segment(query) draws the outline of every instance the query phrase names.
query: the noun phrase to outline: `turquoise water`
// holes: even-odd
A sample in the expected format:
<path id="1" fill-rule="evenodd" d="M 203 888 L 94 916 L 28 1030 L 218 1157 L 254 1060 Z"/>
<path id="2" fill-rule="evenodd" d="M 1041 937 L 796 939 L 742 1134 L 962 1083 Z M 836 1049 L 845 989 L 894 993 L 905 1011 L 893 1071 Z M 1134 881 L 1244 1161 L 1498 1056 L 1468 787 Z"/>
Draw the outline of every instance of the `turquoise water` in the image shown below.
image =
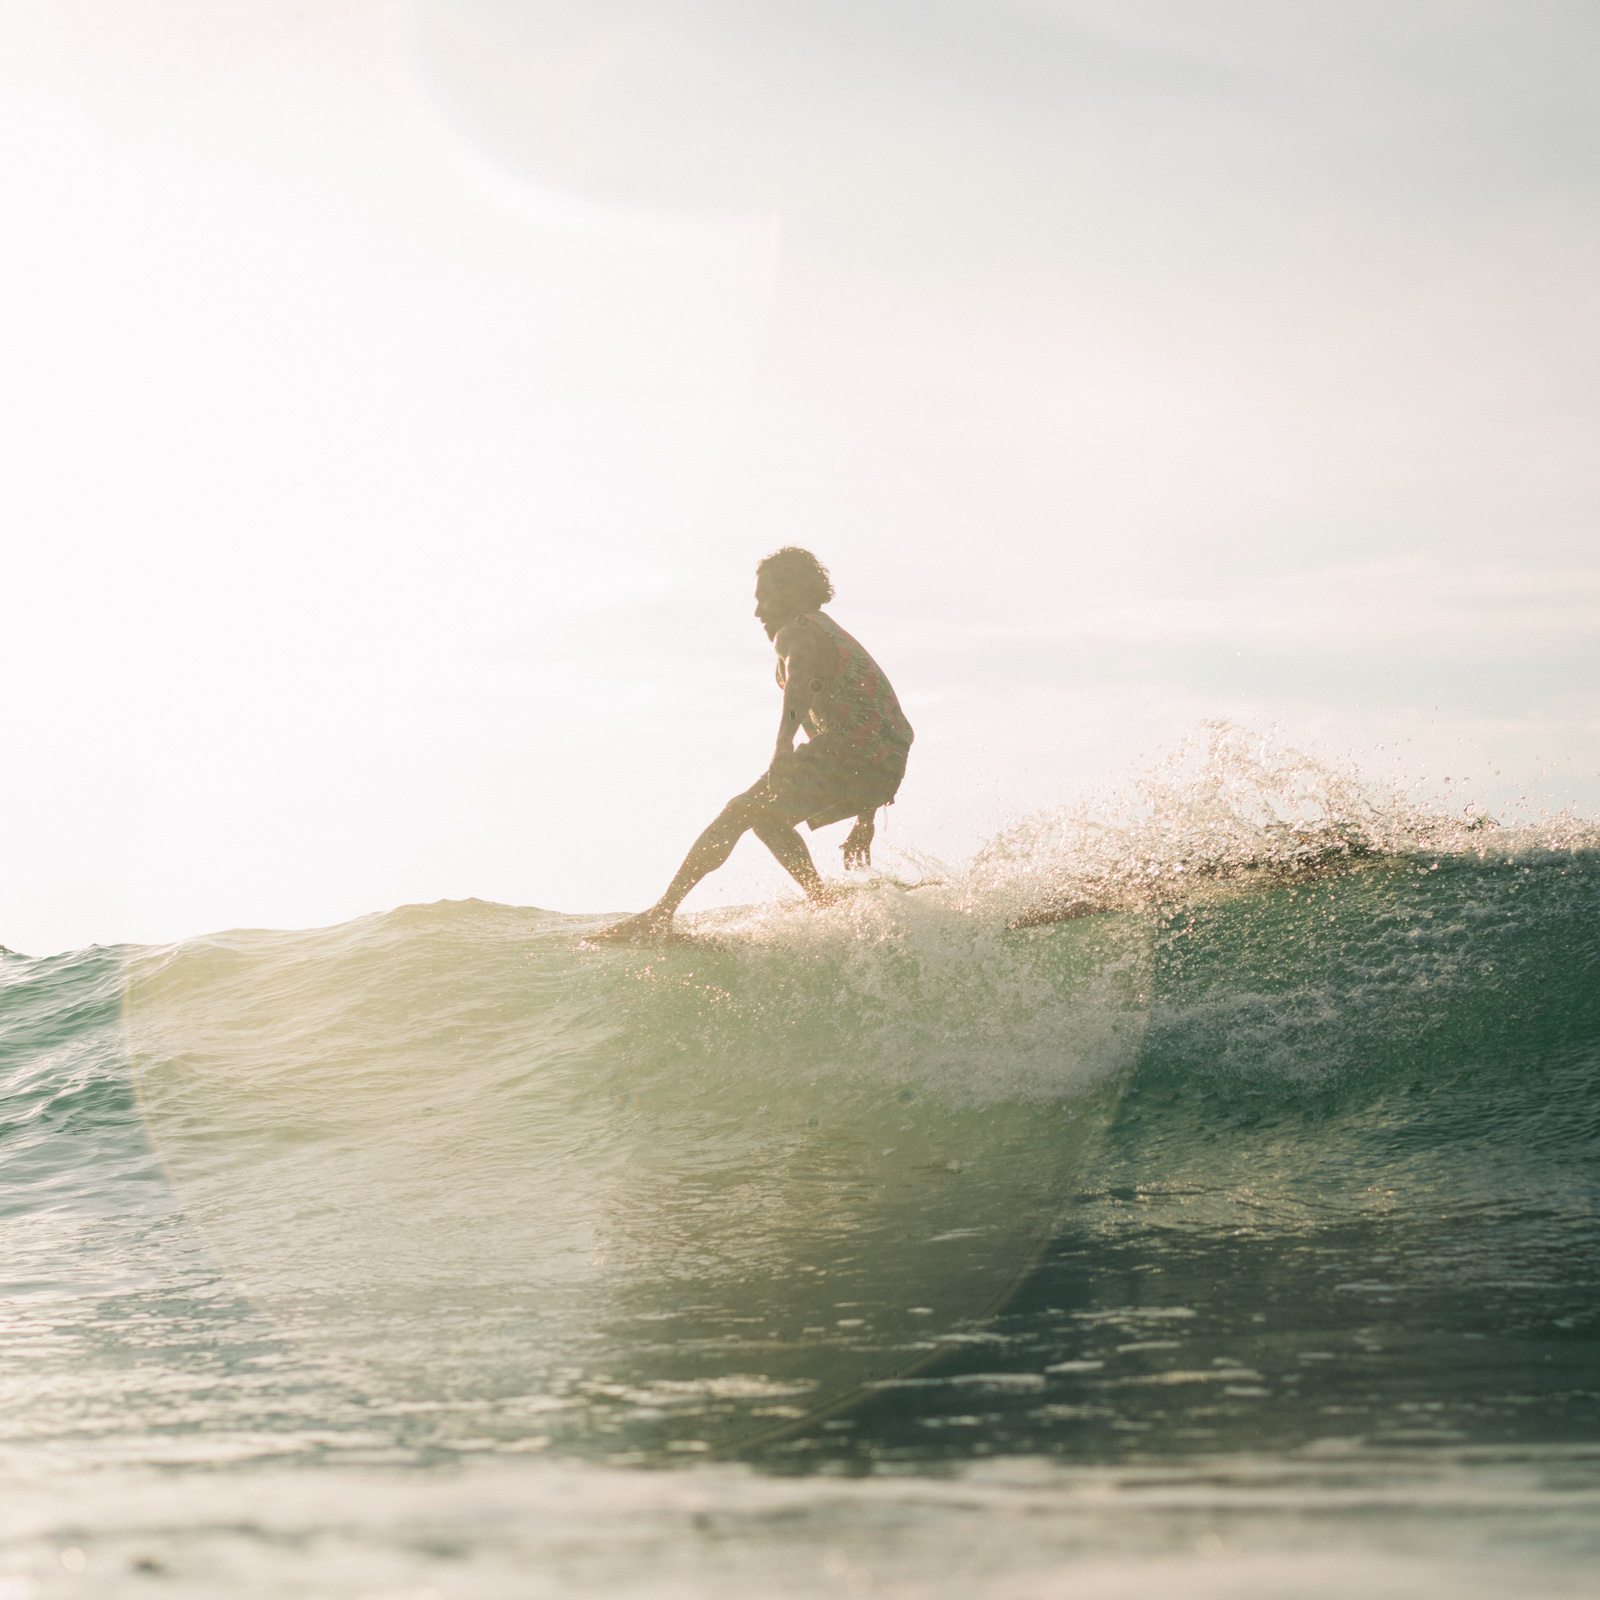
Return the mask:
<path id="1" fill-rule="evenodd" d="M 1214 781 L 1116 831 L 1068 815 L 1035 821 L 920 888 L 880 879 L 824 915 L 779 905 L 698 918 L 693 941 L 649 952 L 584 946 L 598 919 L 465 901 L 402 909 L 337 928 L 0 960 L 4 1071 L 0 1595 L 1032 1594 L 1253 1593 L 1591 1593 L 1600 1528 L 1600 851 L 1575 823 L 1497 830 L 1361 810 L 1323 792 L 1311 822 L 1264 821 Z M 1112 909 L 1093 918 L 1037 919 L 1087 893 Z"/>

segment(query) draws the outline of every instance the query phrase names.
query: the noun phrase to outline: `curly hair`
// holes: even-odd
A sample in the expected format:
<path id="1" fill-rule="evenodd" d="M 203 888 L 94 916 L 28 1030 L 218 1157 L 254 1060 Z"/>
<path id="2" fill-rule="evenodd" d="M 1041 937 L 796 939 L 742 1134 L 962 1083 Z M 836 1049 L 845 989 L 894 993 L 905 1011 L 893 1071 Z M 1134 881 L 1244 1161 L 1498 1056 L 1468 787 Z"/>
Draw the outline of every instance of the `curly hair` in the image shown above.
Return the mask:
<path id="1" fill-rule="evenodd" d="M 833 598 L 835 591 L 828 571 L 811 551 L 788 545 L 768 555 L 757 565 L 757 579 L 767 576 L 784 590 L 791 592 L 802 601 L 804 610 L 816 610 Z"/>

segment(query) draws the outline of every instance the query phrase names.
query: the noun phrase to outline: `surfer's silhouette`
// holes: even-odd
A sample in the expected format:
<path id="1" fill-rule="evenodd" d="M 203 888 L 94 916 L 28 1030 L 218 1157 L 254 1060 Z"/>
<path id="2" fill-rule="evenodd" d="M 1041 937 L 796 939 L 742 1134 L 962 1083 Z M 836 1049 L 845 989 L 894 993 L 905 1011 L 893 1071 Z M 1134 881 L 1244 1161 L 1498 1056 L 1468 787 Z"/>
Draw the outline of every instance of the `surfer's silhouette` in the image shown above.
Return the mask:
<path id="1" fill-rule="evenodd" d="M 775 752 L 766 774 L 731 801 L 697 840 L 662 897 L 652 908 L 590 937 L 625 942 L 651 942 L 669 934 L 676 908 L 700 880 L 723 864 L 744 832 L 753 830 L 814 903 L 824 904 L 833 897 L 818 873 L 797 827 L 802 820 L 813 830 L 853 816 L 855 823 L 842 846 L 845 868 L 869 865 L 876 810 L 892 802 L 903 778 L 913 732 L 885 675 L 859 643 L 821 610 L 835 593 L 827 570 L 810 551 L 787 546 L 762 560 L 757 569 L 755 614 L 776 646 L 783 705 Z M 809 737 L 796 749 L 794 740 L 803 728 Z"/>

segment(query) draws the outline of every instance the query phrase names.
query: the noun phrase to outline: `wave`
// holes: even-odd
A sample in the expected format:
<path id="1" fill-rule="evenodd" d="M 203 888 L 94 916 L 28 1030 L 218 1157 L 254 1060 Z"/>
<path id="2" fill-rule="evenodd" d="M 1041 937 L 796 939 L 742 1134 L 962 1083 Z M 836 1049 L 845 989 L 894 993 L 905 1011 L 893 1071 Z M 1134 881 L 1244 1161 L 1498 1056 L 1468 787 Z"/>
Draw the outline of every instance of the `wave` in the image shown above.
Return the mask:
<path id="1" fill-rule="evenodd" d="M 1517 829 L 1429 813 L 1221 729 L 1114 806 L 1049 813 L 1018 824 L 958 872 L 916 859 L 903 879 L 867 882 L 827 913 L 778 904 L 697 917 L 689 942 L 646 951 L 584 945 L 599 920 L 467 901 L 406 908 L 324 931 L 225 933 L 163 949 L 94 950 L 43 962 L 0 961 L 9 1189 L 53 1221 L 38 1236 L 60 1242 L 63 1207 L 79 1217 L 82 1250 L 139 1184 L 154 1238 L 178 1206 L 239 1293 L 337 1380 L 391 1409 L 452 1408 L 478 1431 L 616 1453 L 747 1448 L 935 1366 L 1021 1295 L 1086 1188 L 1136 1194 L 1144 1225 L 1259 1236 L 1382 1211 L 1539 1210 L 1559 1248 L 1589 1238 L 1584 1182 L 1564 1192 L 1562 1172 L 1589 1171 L 1600 1120 L 1600 844 L 1572 818 Z"/>
<path id="2" fill-rule="evenodd" d="M 233 934 L 135 958 L 128 967 L 127 1029 L 144 1110 L 176 1186 L 241 1290 L 362 1389 L 411 1400 L 527 1392 L 561 1402 L 582 1435 L 661 1422 L 664 1399 L 693 1391 L 724 1399 L 717 1442 L 773 1429 L 910 1370 L 947 1332 L 994 1311 L 1040 1251 L 1062 1206 L 1061 1184 L 1134 1056 L 1142 1013 L 1133 986 L 1144 929 L 1107 925 L 1011 954 L 930 903 L 894 890 L 864 897 L 825 930 L 770 913 L 757 934 L 724 921 L 716 941 L 642 956 L 584 949 L 589 922 L 468 902 L 411 909 L 314 935 Z"/>

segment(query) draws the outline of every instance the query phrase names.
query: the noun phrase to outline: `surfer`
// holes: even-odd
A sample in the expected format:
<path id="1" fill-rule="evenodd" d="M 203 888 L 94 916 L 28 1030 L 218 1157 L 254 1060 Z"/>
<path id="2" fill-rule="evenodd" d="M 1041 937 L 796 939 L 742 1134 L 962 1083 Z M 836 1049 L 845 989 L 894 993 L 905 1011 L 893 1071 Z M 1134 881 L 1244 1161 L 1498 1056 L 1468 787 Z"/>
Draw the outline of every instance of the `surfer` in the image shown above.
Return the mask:
<path id="1" fill-rule="evenodd" d="M 818 873 L 797 825 L 803 820 L 812 831 L 852 816 L 855 822 L 842 847 L 845 869 L 869 865 L 875 812 L 895 799 L 914 734 L 885 675 L 862 646 L 821 609 L 835 594 L 828 571 L 810 551 L 787 546 L 766 557 L 757 567 L 755 613 L 778 652 L 776 677 L 784 699 L 771 766 L 753 786 L 733 798 L 696 841 L 663 896 L 650 909 L 590 937 L 623 942 L 651 942 L 667 935 L 678 906 L 699 881 L 726 861 L 742 834 L 753 830 L 814 904 L 826 904 L 833 897 Z M 796 737 L 803 728 L 808 738 L 796 748 Z"/>

